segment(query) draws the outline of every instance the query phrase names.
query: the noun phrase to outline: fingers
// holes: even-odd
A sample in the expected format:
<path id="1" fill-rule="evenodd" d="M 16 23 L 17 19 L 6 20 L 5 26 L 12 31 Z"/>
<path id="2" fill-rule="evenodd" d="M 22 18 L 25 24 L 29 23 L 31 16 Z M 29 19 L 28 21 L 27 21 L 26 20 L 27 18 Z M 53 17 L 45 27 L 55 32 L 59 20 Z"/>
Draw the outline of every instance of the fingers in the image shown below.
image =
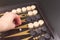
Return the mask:
<path id="1" fill-rule="evenodd" d="M 17 14 L 15 14 L 11 12 L 6 12 L 4 15 L 5 19 L 6 17 L 8 21 L 9 20 L 11 23 L 13 21 Z"/>
<path id="2" fill-rule="evenodd" d="M 20 17 L 16 14 L 9 12 L 5 13 L 0 19 L 0 29 L 1 27 L 0 31 L 7 31 L 15 28 L 16 26 L 21 25 L 21 21 Z"/>
<path id="3" fill-rule="evenodd" d="M 22 23 L 20 17 L 17 15 L 16 15 L 13 21 L 16 26 L 23 24 Z"/>
<path id="4" fill-rule="evenodd" d="M 10 12 L 6 12 L 3 17 L 6 21 L 7 22 L 13 23 L 17 26 L 21 24 L 21 20 L 19 16 L 16 14 Z"/>
<path id="5" fill-rule="evenodd" d="M 10 12 L 6 12 L 0 19 L 4 20 L 2 21 L 12 22 L 16 15 L 17 14 L 14 14 Z"/>

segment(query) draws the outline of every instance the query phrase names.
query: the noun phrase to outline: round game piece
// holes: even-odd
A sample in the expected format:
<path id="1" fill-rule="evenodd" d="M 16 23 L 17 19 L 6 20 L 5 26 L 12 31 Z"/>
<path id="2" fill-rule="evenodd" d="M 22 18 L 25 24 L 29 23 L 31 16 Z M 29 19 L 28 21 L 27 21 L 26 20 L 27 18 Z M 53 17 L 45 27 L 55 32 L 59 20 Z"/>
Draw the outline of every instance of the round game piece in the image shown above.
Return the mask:
<path id="1" fill-rule="evenodd" d="M 31 16 L 31 18 L 32 22 L 36 21 L 36 20 L 35 16 Z"/>
<path id="2" fill-rule="evenodd" d="M 27 6 L 27 11 L 30 11 L 31 10 L 31 6 Z"/>
<path id="3" fill-rule="evenodd" d="M 36 15 L 35 17 L 37 21 L 38 20 L 40 19 L 40 15 Z"/>
<path id="4" fill-rule="evenodd" d="M 28 26 L 28 28 L 33 28 L 33 23 L 29 23 Z"/>
<path id="5" fill-rule="evenodd" d="M 22 7 L 22 12 L 26 12 L 26 7 Z"/>
<path id="6" fill-rule="evenodd" d="M 36 36 L 36 32 L 33 30 L 30 31 L 31 36 L 35 37 Z"/>
<path id="7" fill-rule="evenodd" d="M 39 27 L 39 23 L 37 22 L 35 22 L 33 23 L 34 27 Z"/>
<path id="8" fill-rule="evenodd" d="M 4 13 L 8 13 L 10 12 L 6 12 Z"/>
<path id="9" fill-rule="evenodd" d="M 31 12 L 30 10 L 28 13 L 29 16 L 32 16 L 33 14 L 32 10 Z"/>
<path id="10" fill-rule="evenodd" d="M 50 35 L 47 33 L 43 36 L 48 39 L 50 38 Z"/>
<path id="11" fill-rule="evenodd" d="M 42 33 L 41 28 L 39 28 L 35 30 L 37 34 L 41 34 Z"/>
<path id="12" fill-rule="evenodd" d="M 22 31 L 21 27 L 19 30 Z"/>
<path id="13" fill-rule="evenodd" d="M 47 31 L 47 28 L 44 26 L 41 27 L 42 31 Z"/>
<path id="14" fill-rule="evenodd" d="M 40 37 L 39 40 L 46 40 L 44 37 Z"/>
<path id="15" fill-rule="evenodd" d="M 43 20 L 39 20 L 38 22 L 40 25 L 41 27 L 44 23 L 44 21 Z"/>
<path id="16" fill-rule="evenodd" d="M 12 13 L 16 13 L 15 14 L 18 12 L 14 9 L 13 8 Z"/>
<path id="17" fill-rule="evenodd" d="M 37 7 L 34 5 L 32 5 L 31 8 L 33 10 Z"/>
<path id="18" fill-rule="evenodd" d="M 21 9 L 22 8 L 17 8 L 17 10 L 16 10 L 18 14 L 22 12 Z"/>
<path id="19" fill-rule="evenodd" d="M 33 10 L 33 14 L 35 15 L 39 12 L 37 10 Z"/>
<path id="20" fill-rule="evenodd" d="M 26 20 L 28 23 L 31 22 L 31 18 L 29 17 L 27 17 Z"/>

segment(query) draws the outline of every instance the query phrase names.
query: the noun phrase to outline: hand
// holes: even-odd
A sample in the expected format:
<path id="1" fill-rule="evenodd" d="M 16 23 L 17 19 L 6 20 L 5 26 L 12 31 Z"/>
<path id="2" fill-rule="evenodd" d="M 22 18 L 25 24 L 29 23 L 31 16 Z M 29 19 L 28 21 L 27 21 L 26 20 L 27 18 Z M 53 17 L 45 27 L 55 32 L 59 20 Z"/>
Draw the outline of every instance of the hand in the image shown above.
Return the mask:
<path id="1" fill-rule="evenodd" d="M 21 25 L 21 21 L 20 17 L 16 14 L 10 12 L 6 12 L 0 19 L 0 32 L 7 31 L 15 28 L 16 26 Z"/>

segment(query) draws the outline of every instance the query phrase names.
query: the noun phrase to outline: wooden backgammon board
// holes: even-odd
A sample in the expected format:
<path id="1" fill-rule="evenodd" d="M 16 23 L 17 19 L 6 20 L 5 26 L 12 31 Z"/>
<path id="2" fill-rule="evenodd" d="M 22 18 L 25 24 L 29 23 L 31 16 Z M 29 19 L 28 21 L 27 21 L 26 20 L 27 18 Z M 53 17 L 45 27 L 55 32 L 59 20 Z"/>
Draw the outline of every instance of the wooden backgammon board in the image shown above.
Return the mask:
<path id="1" fill-rule="evenodd" d="M 53 34 L 51 32 L 50 26 L 49 26 L 47 21 L 45 20 L 45 16 L 43 16 L 43 13 L 41 9 L 40 8 L 40 4 L 37 2 L 32 2 L 30 3 L 20 4 L 8 6 L 4 7 L 3 9 L 1 8 L 3 11 L 2 10 L 0 16 L 1 16 L 6 12 L 12 12 L 17 14 L 21 17 L 22 23 L 22 25 L 20 25 L 16 28 L 12 30 L 5 32 L 0 33 L 0 40 L 51 40 L 52 37 L 53 39 Z"/>

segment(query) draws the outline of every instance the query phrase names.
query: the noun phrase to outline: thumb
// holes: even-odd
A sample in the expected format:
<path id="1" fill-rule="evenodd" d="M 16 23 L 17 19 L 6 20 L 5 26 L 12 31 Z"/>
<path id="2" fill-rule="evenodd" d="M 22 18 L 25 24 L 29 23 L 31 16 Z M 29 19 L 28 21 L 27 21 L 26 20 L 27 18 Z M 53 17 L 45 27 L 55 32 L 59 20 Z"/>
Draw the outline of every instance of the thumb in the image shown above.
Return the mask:
<path id="1" fill-rule="evenodd" d="M 21 25 L 21 23 L 22 23 L 20 18 L 17 14 L 13 21 L 16 26 Z"/>

